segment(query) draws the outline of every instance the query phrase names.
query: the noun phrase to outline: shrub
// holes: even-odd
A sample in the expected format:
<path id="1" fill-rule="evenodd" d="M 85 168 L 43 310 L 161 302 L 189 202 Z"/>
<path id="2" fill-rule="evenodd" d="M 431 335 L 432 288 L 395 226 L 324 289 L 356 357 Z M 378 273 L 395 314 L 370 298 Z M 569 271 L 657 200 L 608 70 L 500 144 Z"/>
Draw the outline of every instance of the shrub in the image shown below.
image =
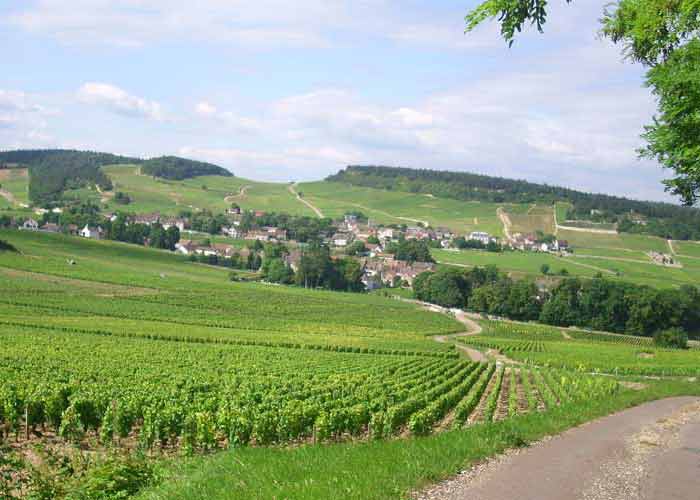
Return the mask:
<path id="1" fill-rule="evenodd" d="M 0 240 L 0 252 L 3 251 L 17 252 L 16 248 L 11 244 L 3 240 Z"/>
<path id="2" fill-rule="evenodd" d="M 688 349 L 688 336 L 685 330 L 678 327 L 662 330 L 658 330 L 654 335 L 654 343 L 658 346 L 662 347 Z"/>

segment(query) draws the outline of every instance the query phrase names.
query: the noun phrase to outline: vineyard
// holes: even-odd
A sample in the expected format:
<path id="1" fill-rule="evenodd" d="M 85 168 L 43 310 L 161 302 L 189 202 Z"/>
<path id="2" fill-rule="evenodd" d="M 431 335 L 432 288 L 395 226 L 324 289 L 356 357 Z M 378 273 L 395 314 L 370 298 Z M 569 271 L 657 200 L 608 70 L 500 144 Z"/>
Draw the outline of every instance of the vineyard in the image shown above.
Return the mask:
<path id="1" fill-rule="evenodd" d="M 523 412 L 547 408 L 572 399 L 596 397 L 615 392 L 616 382 L 601 378 L 568 376 L 563 372 L 544 370 L 518 370 L 452 359 L 426 357 L 302 351 L 281 348 L 204 345 L 173 342 L 161 343 L 136 338 L 122 339 L 47 331 L 36 328 L 15 327 L 3 331 L 3 360 L 0 375 L 5 382 L 0 390 L 0 424 L 5 440 L 27 439 L 39 435 L 86 444 L 92 439 L 104 445 L 119 443 L 146 448 L 200 450 L 252 444 L 261 445 L 311 440 L 322 441 L 363 437 L 383 438 L 408 433 L 425 434 L 440 428 L 503 418 Z"/>
<path id="2" fill-rule="evenodd" d="M 479 335 L 460 338 L 460 342 L 484 351 L 498 351 L 515 361 L 533 365 L 588 372 L 597 372 L 618 375 L 700 376 L 700 350 L 695 347 L 687 350 L 657 348 L 650 338 L 638 337 L 554 327 L 545 325 L 500 321 L 484 320 L 479 322 L 483 330 Z"/>
<path id="3" fill-rule="evenodd" d="M 523 323 L 481 320 L 481 334 L 450 337 L 466 328 L 451 316 L 430 312 L 410 303 L 372 294 L 350 294 L 230 281 L 224 269 L 195 264 L 170 253 L 109 242 L 89 241 L 57 235 L 0 231 L 0 236 L 18 248 L 18 253 L 0 253 L 0 450 L 17 461 L 0 463 L 0 493 L 8 491 L 1 478 L 26 477 L 13 465 L 31 460 L 54 464 L 85 452 L 105 457 L 115 452 L 168 459 L 183 455 L 202 455 L 231 448 L 251 450 L 341 442 L 392 443 L 399 439 L 475 429 L 511 418 L 545 415 L 584 401 L 607 400 L 626 390 L 615 378 L 591 375 L 596 371 L 617 374 L 697 374 L 700 349 L 686 352 L 658 349 L 638 339 Z M 491 362 L 470 362 L 452 342 L 436 342 L 432 336 L 454 339 L 486 353 Z"/>
<path id="4" fill-rule="evenodd" d="M 7 440 L 33 441 L 40 435 L 50 440 L 153 449 L 199 451 L 234 446 L 417 435 L 547 408 L 571 398 L 590 397 L 615 390 L 615 382 L 567 377 L 562 373 L 526 369 L 520 370 L 464 361 L 451 344 L 435 343 L 429 336 L 459 331 L 464 327 L 446 315 L 430 313 L 399 301 L 377 297 L 228 282 L 224 271 L 192 264 L 168 253 L 59 236 L 8 232 L 4 235 L 20 249 L 20 254 L 0 254 L 0 336 L 3 348 L 0 363 L 0 434 Z M 513 336 L 511 350 L 542 350 L 542 340 L 521 341 Z M 122 270 L 129 272 L 128 285 L 120 275 Z"/>

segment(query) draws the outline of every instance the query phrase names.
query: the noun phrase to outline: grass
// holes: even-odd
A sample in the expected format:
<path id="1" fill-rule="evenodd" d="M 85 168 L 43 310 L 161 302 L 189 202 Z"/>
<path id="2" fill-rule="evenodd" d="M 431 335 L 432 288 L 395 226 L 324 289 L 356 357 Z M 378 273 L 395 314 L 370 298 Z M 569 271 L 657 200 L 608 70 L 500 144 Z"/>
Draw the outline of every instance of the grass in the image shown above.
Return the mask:
<path id="1" fill-rule="evenodd" d="M 10 192 L 14 197 L 18 203 L 28 204 L 28 173 L 27 169 L 5 169 L 0 171 L 0 186 L 5 190 Z M 4 203 L 4 206 L 11 206 L 4 197 L 0 197 L 0 204 Z"/>
<path id="2" fill-rule="evenodd" d="M 502 225 L 495 212 L 500 205 L 491 203 L 468 202 L 432 197 L 424 195 L 352 186 L 347 184 L 330 182 L 301 183 L 296 190 L 303 192 L 305 198 L 316 206 L 327 216 L 337 218 L 350 211 L 361 211 L 378 223 L 415 225 L 417 221 L 424 221 L 435 227 L 441 226 L 449 228 L 461 235 L 477 230 L 485 231 L 498 236 L 502 235 Z"/>
<path id="3" fill-rule="evenodd" d="M 214 212 L 224 212 L 234 201 L 246 209 L 283 212 L 299 215 L 314 216 L 313 212 L 304 205 L 296 200 L 288 190 L 288 185 L 281 183 L 268 183 L 252 181 L 236 177 L 205 176 L 179 181 L 161 179 L 140 175 L 138 166 L 130 165 L 104 166 L 104 170 L 114 183 L 114 191 L 127 192 L 133 201 L 128 205 L 119 205 L 106 199 L 107 209 L 112 211 L 119 210 L 138 213 L 159 211 L 164 214 L 176 214 L 182 210 L 208 209 Z"/>
<path id="4" fill-rule="evenodd" d="M 692 241 L 674 241 L 673 246 L 677 254 L 685 257 L 689 257 L 695 259 L 700 259 L 700 243 Z"/>
<path id="5" fill-rule="evenodd" d="M 322 499 L 332 498 L 355 499 L 405 499 L 410 492 L 456 473 L 469 465 L 512 448 L 520 447 L 602 416 L 655 399 L 680 395 L 699 395 L 700 388 L 697 384 L 678 381 L 651 382 L 643 391 L 623 390 L 613 397 L 563 406 L 546 413 L 532 413 L 499 422 L 473 426 L 462 430 L 445 432 L 423 438 L 323 446 L 305 446 L 289 449 L 242 448 L 210 457 L 200 457 L 189 461 L 169 464 L 165 467 L 163 480 L 140 494 L 139 499 L 239 499 L 261 498 Z"/>

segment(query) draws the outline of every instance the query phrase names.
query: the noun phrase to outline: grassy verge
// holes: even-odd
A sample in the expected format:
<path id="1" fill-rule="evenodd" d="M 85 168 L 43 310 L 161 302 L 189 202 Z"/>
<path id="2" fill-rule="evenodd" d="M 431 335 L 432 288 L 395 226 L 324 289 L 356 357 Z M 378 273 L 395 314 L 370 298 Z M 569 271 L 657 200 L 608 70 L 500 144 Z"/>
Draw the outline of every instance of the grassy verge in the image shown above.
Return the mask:
<path id="1" fill-rule="evenodd" d="M 343 498 L 380 499 L 404 498 L 412 491 L 451 475 L 468 465 L 513 447 L 526 445 L 547 435 L 556 434 L 590 420 L 651 400 L 678 395 L 700 395 L 700 385 L 676 380 L 654 383 L 642 391 L 625 390 L 605 401 L 588 401 L 560 407 L 543 414 L 535 413 L 495 423 L 474 426 L 465 430 L 445 432 L 423 438 L 278 449 L 272 448 L 247 448 L 170 464 L 164 473 L 164 480 L 141 493 L 142 499 L 170 499 L 265 498 L 312 499 Z"/>

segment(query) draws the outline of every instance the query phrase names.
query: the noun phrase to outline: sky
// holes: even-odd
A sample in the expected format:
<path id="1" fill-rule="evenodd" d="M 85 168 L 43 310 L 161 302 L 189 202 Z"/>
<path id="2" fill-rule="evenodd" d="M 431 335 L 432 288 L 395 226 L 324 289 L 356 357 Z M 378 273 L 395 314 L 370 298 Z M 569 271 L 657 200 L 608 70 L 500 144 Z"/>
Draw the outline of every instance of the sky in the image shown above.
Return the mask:
<path id="1" fill-rule="evenodd" d="M 465 35 L 463 18 L 478 0 L 297 0 L 290 2 L 275 0 L 3 0 L 0 7 L 0 149 L 61 147 L 102 151 L 144 157 L 172 154 L 220 164 L 239 176 L 259 180 L 318 180 L 352 163 L 476 172 L 644 199 L 672 201 L 660 181 L 670 175 L 656 164 L 636 158 L 643 126 L 653 118 L 656 100 L 643 85 L 644 69 L 622 59 L 620 48 L 597 36 L 600 16 L 609 0 L 553 1 L 543 36 L 530 28 L 510 49 L 500 37 L 495 21 Z"/>

